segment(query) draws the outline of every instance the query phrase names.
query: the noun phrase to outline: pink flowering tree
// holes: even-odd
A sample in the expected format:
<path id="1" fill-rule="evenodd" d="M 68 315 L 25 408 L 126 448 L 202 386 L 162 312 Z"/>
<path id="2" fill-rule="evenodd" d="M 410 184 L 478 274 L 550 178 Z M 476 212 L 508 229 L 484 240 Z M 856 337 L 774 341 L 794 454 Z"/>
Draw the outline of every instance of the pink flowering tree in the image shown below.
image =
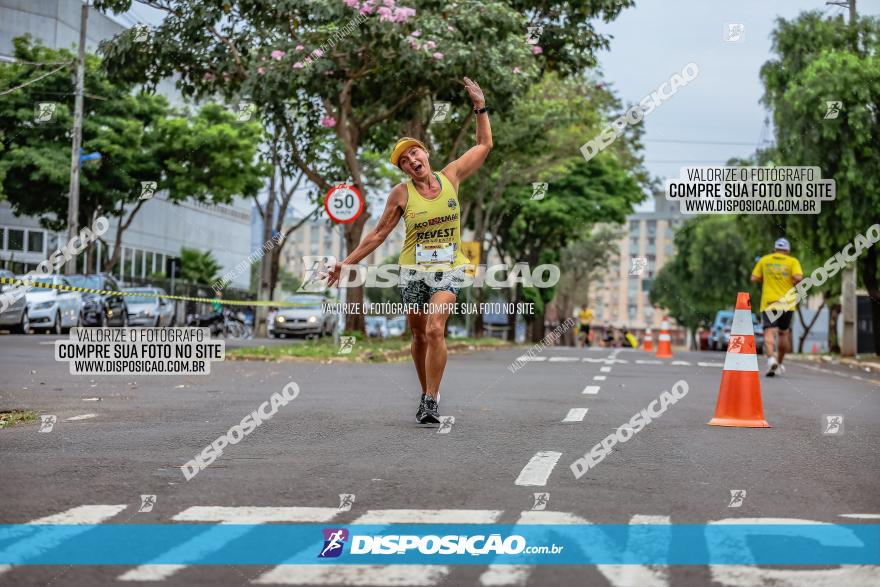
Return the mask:
<path id="1" fill-rule="evenodd" d="M 448 101 L 461 112 L 469 112 L 469 103 L 461 81 L 466 74 L 479 81 L 494 112 L 505 112 L 545 69 L 571 70 L 592 64 L 594 50 L 606 42 L 587 23 L 592 17 L 614 18 L 629 1 L 597 0 L 573 8 L 566 2 L 479 2 L 424 2 L 417 0 L 249 0 L 142 0 L 166 13 L 165 21 L 152 31 L 147 42 L 138 41 L 130 30 L 101 45 L 110 74 L 126 80 L 154 85 L 172 75 L 184 96 L 199 98 L 221 96 L 232 102 L 247 100 L 255 103 L 272 144 L 267 155 L 281 167 L 280 179 L 270 182 L 270 194 L 285 177 L 302 176 L 315 187 L 316 198 L 339 181 L 350 180 L 364 193 L 381 174 L 376 153 L 386 154 L 401 133 L 428 140 L 434 101 Z M 349 251 L 359 243 L 370 209 L 355 222 L 345 226 L 346 243 Z M 527 26 L 543 23 L 542 50 L 538 54 L 526 40 Z M 472 117 L 458 116 L 460 138 L 453 146 L 460 148 L 473 128 Z M 95 0 L 99 8 L 118 11 L 128 9 L 132 0 Z M 346 328 L 363 330 L 363 316 L 349 316 Z M 362 302 L 362 289 L 348 290 L 349 302 Z M 269 197 L 265 218 L 276 217 Z M 561 28 L 553 22 L 572 22 Z"/>

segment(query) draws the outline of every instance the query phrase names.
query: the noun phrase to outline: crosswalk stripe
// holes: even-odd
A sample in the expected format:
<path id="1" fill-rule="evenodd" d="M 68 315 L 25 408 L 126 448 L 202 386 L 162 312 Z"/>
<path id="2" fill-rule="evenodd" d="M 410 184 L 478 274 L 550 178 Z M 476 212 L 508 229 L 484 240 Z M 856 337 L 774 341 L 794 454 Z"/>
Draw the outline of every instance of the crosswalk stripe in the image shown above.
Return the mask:
<path id="1" fill-rule="evenodd" d="M 418 509 L 389 509 L 387 510 L 369 510 L 355 520 L 352 524 L 371 524 L 375 525 L 386 524 L 488 524 L 492 523 L 502 515 L 503 510 L 475 510 L 453 509 L 426 510 Z"/>
<path id="2" fill-rule="evenodd" d="M 582 422 L 588 411 L 588 408 L 571 408 L 565 418 L 561 421 L 566 422 Z"/>
<path id="3" fill-rule="evenodd" d="M 341 511 L 336 508 L 304 507 L 235 507 L 213 506 L 192 506 L 172 517 L 173 521 L 190 522 L 211 522 L 223 524 L 243 525 L 238 531 L 227 528 L 220 529 L 212 528 L 159 556 L 165 558 L 178 552 L 189 555 L 195 552 L 207 554 L 217 551 L 230 541 L 245 534 L 251 530 L 247 525 L 271 523 L 294 522 L 306 523 L 329 522 Z M 160 581 L 170 577 L 188 566 L 183 564 L 168 564 L 146 563 L 124 573 L 117 578 L 122 581 Z M 217 535 L 227 540 L 219 541 Z"/>
<path id="4" fill-rule="evenodd" d="M 323 585 L 413 585 L 418 586 L 438 584 L 444 580 L 451 570 L 448 565 L 323 565 L 281 564 L 264 573 L 252 582 L 256 584 Z M 369 510 L 355 520 L 352 524 L 494 524 L 502 514 L 502 510 L 466 510 L 452 509 L 430 510 L 406 509 Z"/>
<path id="5" fill-rule="evenodd" d="M 175 521 L 192 522 L 216 522 L 230 524 L 242 524 L 287 523 L 295 522 L 310 523 L 327 522 L 337 515 L 340 509 L 328 507 L 280 507 L 262 506 L 240 507 L 214 506 L 191 506 L 171 519 Z"/>
<path id="6" fill-rule="evenodd" d="M 585 394 L 598 394 L 599 390 L 600 390 L 600 386 L 593 385 L 589 385 L 587 386 L 586 386 L 582 393 Z"/>
<path id="7" fill-rule="evenodd" d="M 251 582 L 255 584 L 321 585 L 428 586 L 440 583 L 449 574 L 449 567 L 444 565 L 377 565 L 342 564 L 338 565 L 279 565 Z"/>
<path id="8" fill-rule="evenodd" d="M 562 453 L 553 451 L 540 451 L 534 455 L 521 471 L 514 484 L 524 486 L 544 486 L 550 474 L 560 458 Z"/>
<path id="9" fill-rule="evenodd" d="M 24 553 L 31 554 L 48 550 L 77 535 L 89 530 L 89 525 L 101 523 L 123 511 L 128 505 L 86 505 L 74 507 L 60 513 L 33 520 L 25 525 L 74 525 L 65 529 L 63 535 L 55 535 L 50 541 L 45 535 L 27 538 L 12 544 L 0 553 L 1 557 L 18 556 Z M 0 565 L 0 575 L 12 569 L 14 565 Z M 29 531 L 24 527 L 19 530 L 23 535 Z M 74 526 L 84 526 L 79 528 Z"/>
<path id="10" fill-rule="evenodd" d="M 593 377 L 593 380 L 598 381 L 602 381 L 606 380 L 607 377 L 604 375 L 597 375 Z"/>

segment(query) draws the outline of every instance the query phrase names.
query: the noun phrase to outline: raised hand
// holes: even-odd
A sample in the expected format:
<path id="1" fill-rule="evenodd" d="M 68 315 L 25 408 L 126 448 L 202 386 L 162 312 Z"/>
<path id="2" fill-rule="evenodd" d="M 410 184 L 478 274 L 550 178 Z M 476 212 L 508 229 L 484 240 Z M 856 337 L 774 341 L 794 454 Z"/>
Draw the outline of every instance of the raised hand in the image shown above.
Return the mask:
<path id="1" fill-rule="evenodd" d="M 485 106 L 485 98 L 482 90 L 476 82 L 467 77 L 464 77 L 464 81 L 465 87 L 475 108 L 481 108 Z"/>

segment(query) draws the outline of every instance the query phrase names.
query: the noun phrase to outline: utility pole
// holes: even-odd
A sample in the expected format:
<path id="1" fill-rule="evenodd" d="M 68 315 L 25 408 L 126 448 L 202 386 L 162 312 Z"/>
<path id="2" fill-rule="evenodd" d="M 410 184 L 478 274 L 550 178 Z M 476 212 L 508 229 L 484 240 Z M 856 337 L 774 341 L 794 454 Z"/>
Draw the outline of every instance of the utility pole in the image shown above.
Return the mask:
<path id="1" fill-rule="evenodd" d="M 80 155 L 82 140 L 83 101 L 84 85 L 84 66 L 89 1 L 85 0 L 82 4 L 79 42 L 76 72 L 74 117 L 69 190 L 68 215 L 68 242 L 75 237 L 78 231 Z M 67 262 L 65 271 L 68 275 L 76 273 L 76 266 L 77 260 L 75 256 Z"/>

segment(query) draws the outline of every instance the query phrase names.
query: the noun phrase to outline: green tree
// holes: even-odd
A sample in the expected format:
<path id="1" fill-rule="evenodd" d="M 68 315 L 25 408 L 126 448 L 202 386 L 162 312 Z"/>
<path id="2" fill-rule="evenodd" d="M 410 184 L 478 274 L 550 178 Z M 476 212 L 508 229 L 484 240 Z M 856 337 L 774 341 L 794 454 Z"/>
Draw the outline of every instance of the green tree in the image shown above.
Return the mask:
<path id="1" fill-rule="evenodd" d="M 281 143 L 274 157 L 305 174 L 321 194 L 338 181 L 350 180 L 365 194 L 369 168 L 365 151 L 386 153 L 394 138 L 403 133 L 427 140 L 433 101 L 444 100 L 466 105 L 461 79 L 473 74 L 487 91 L 495 111 L 503 111 L 528 87 L 530 77 L 544 69 L 575 70 L 593 62 L 593 51 L 608 44 L 605 38 L 591 29 L 589 19 L 599 17 L 610 20 L 631 2 L 596 0 L 573 9 L 569 2 L 519 2 L 514 4 L 497 1 L 440 3 L 416 0 L 392 7 L 363 2 L 288 0 L 144 0 L 166 14 L 145 44 L 131 30 L 102 45 L 111 73 L 125 79 L 155 84 L 174 73 L 184 95 L 200 97 L 220 95 L 232 102 L 250 101 L 256 104 L 273 140 Z M 547 35 L 547 48 L 534 49 L 525 41 L 527 22 L 546 25 L 556 36 Z M 370 210 L 346 227 L 346 245 L 350 251 L 358 244 Z M 129 8 L 132 0 L 97 0 L 97 7 L 121 12 Z M 363 315 L 348 316 L 346 329 L 363 330 Z M 348 291 L 349 301 L 362 302 L 364 290 L 358 288 Z M 264 218 L 273 218 L 274 197 L 270 194 Z M 473 120 L 462 120 L 463 128 L 472 128 Z M 529 75 L 513 74 L 515 68 Z"/>
<path id="2" fill-rule="evenodd" d="M 497 234 L 501 249 L 507 259 L 526 261 L 533 268 L 541 264 L 561 264 L 561 253 L 569 243 L 577 240 L 586 228 L 596 223 L 622 223 L 635 205 L 644 198 L 640 184 L 627 167 L 611 153 L 602 153 L 588 162 L 575 166 L 566 174 L 552 182 L 552 195 L 539 200 L 531 199 L 532 190 L 518 186 L 509 188 L 504 195 L 511 213 L 509 222 L 500 226 Z M 521 297 L 535 304 L 535 315 L 526 317 L 532 341 L 539 341 L 544 335 L 544 308 L 555 294 L 555 288 L 537 288 L 527 287 L 522 290 Z M 570 270 L 563 266 L 562 271 Z"/>
<path id="3" fill-rule="evenodd" d="M 863 234 L 868 227 L 880 221 L 880 157 L 876 154 L 880 140 L 880 51 L 880 19 L 862 16 L 847 24 L 842 17 L 824 18 L 820 12 L 807 12 L 792 20 L 779 19 L 772 37 L 775 57 L 762 67 L 761 76 L 765 87 L 764 102 L 772 109 L 776 139 L 772 157 L 777 165 L 819 166 L 824 177 L 836 180 L 836 201 L 823 203 L 821 215 L 792 215 L 785 219 L 785 230 L 794 245 L 818 265 L 839 251 L 858 234 Z M 873 305 L 875 348 L 880 354 L 880 253 L 874 245 L 857 260 L 858 277 L 867 289 Z M 826 118 L 827 101 L 839 101 L 843 104 L 836 118 Z M 826 285 L 830 292 L 840 285 Z"/>
<path id="4" fill-rule="evenodd" d="M 99 152 L 102 158 L 81 164 L 79 225 L 89 225 L 100 215 L 117 218 L 115 241 L 103 269 L 111 272 L 119 260 L 122 236 L 142 207 L 150 205 L 150 198 L 143 198 L 142 182 L 155 182 L 155 193 L 165 192 L 169 201 L 229 202 L 235 195 L 249 196 L 260 188 L 265 170 L 256 160 L 261 131 L 259 125 L 236 122 L 234 115 L 215 104 L 208 104 L 192 115 L 172 109 L 164 97 L 134 92 L 132 85 L 108 81 L 97 57 L 89 55 L 86 61 L 83 137 L 84 153 Z M 70 51 L 49 49 L 22 37 L 14 40 L 16 62 L 0 64 L 0 86 L 15 89 L 0 99 L 0 134 L 6 149 L 0 153 L 0 176 L 3 190 L 15 213 L 39 216 L 43 225 L 58 231 L 66 225 L 67 214 L 73 98 L 69 78 L 63 69 L 43 79 L 39 77 L 56 63 L 73 61 Z M 53 102 L 56 112 L 53 121 L 41 124 L 34 121 L 34 103 Z"/>
<path id="5" fill-rule="evenodd" d="M 660 270 L 653 281 L 649 297 L 652 304 L 665 308 L 676 321 L 694 331 L 701 326 L 705 327 L 711 324 L 717 311 L 734 307 L 738 292 L 749 291 L 752 302 L 753 310 L 757 311 L 759 289 L 749 281 L 755 258 L 754 250 L 743 240 L 741 220 L 738 216 L 718 215 L 708 215 L 694 218 L 684 223 L 675 234 L 675 254 Z"/>
<path id="6" fill-rule="evenodd" d="M 216 281 L 219 275 L 220 267 L 210 251 L 200 251 L 196 249 L 181 247 L 181 275 L 184 279 L 196 284 L 210 284 Z"/>
<path id="7" fill-rule="evenodd" d="M 556 289 L 554 301 L 564 317 L 572 316 L 575 306 L 589 304 L 591 284 L 601 279 L 612 260 L 619 255 L 618 241 L 622 234 L 617 225 L 602 225 L 575 241 L 571 242 L 562 250 L 560 264 L 563 270 L 560 281 Z M 574 345 L 574 330 L 569 329 L 564 336 L 568 344 Z"/>

